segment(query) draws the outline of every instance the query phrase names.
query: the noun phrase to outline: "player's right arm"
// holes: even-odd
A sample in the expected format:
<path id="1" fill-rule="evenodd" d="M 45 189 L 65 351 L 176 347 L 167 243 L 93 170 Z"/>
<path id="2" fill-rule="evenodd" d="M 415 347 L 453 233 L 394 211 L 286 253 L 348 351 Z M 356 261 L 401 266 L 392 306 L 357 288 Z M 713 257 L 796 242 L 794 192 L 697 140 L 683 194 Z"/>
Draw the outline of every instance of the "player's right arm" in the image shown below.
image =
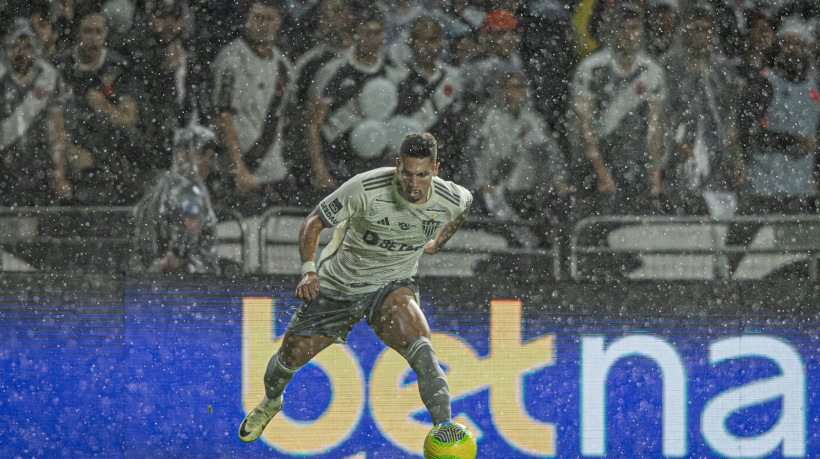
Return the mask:
<path id="1" fill-rule="evenodd" d="M 439 252 L 450 238 L 455 234 L 467 217 L 469 213 L 469 208 L 467 208 L 453 220 L 439 230 L 435 238 L 429 241 L 425 246 L 424 253 L 429 255 L 433 255 Z"/>
<path id="2" fill-rule="evenodd" d="M 315 259 L 318 247 L 319 235 L 323 229 L 328 228 L 315 210 L 315 208 L 304 220 L 299 232 L 299 238 L 298 242 L 302 266 L 310 262 L 315 263 Z M 320 286 L 320 281 L 317 273 L 315 269 L 304 272 L 296 290 L 296 297 L 302 301 L 307 302 L 315 298 Z"/>

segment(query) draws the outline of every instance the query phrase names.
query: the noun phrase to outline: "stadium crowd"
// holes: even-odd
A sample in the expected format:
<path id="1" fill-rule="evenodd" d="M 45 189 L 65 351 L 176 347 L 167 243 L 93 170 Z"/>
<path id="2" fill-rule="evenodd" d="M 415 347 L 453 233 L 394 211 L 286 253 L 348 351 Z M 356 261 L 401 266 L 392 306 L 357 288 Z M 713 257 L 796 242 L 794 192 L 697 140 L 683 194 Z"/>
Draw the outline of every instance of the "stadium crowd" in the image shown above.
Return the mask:
<path id="1" fill-rule="evenodd" d="M 402 136 L 413 131 L 431 131 L 439 141 L 440 176 L 469 187 L 477 198 L 473 211 L 502 222 L 534 222 L 549 235 L 524 230 L 509 234 L 513 242 L 530 248 L 544 244 L 583 216 L 607 214 L 732 216 L 817 213 L 820 92 L 817 76 L 820 7 L 813 1 L 677 0 L 440 0 L 251 0 L 240 2 L 205 0 L 0 0 L 3 46 L 0 68 L 0 155 L 0 206 L 157 205 L 159 189 L 177 198 L 207 194 L 176 206 L 180 212 L 205 212 L 213 224 L 212 204 L 256 216 L 272 206 L 314 206 L 320 197 L 354 175 L 376 166 L 393 165 Z M 182 151 L 201 159 L 190 180 L 169 178 Z M 747 243 L 754 228 L 741 228 L 729 237 Z M 182 183 L 187 191 L 174 193 L 173 185 Z"/>

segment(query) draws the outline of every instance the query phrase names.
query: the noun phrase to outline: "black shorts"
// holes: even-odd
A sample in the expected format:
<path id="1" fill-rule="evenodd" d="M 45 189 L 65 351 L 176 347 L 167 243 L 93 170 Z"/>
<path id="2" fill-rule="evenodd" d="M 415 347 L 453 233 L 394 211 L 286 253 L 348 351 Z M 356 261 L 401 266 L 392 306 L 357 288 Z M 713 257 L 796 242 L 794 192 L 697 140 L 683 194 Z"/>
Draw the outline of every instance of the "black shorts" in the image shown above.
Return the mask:
<path id="1" fill-rule="evenodd" d="M 320 288 L 316 298 L 302 306 L 293 316 L 287 330 L 294 335 L 307 337 L 317 335 L 327 336 L 335 339 L 337 343 L 344 344 L 348 335 L 355 325 L 363 318 L 372 327 L 385 300 L 393 292 L 403 287 L 409 287 L 414 293 L 417 303 L 419 302 L 419 293 L 417 284 L 412 278 L 407 278 L 390 282 L 374 292 L 355 295 L 344 294 L 327 288 Z"/>

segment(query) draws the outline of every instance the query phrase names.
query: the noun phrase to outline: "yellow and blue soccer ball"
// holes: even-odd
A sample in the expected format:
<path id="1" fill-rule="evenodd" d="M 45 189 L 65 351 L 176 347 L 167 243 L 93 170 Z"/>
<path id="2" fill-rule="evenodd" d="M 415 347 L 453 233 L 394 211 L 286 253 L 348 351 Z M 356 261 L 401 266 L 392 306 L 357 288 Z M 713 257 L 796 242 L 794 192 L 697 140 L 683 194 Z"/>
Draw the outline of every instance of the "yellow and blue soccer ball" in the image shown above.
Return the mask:
<path id="1" fill-rule="evenodd" d="M 446 422 L 434 427 L 428 434 L 424 442 L 424 459 L 475 459 L 477 452 L 477 446 L 475 438 L 471 431 L 463 425 L 451 422 Z"/>

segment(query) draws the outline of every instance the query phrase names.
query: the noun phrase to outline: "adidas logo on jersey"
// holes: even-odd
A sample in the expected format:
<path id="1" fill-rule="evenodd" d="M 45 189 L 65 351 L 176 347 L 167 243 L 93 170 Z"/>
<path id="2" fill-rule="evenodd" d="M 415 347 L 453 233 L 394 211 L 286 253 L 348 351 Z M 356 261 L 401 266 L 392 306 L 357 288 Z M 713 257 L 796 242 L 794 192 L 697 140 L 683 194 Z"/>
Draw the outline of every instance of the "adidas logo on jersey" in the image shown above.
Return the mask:
<path id="1" fill-rule="evenodd" d="M 386 217 L 376 222 L 377 225 L 386 226 L 390 226 L 390 225 L 388 217 Z"/>

